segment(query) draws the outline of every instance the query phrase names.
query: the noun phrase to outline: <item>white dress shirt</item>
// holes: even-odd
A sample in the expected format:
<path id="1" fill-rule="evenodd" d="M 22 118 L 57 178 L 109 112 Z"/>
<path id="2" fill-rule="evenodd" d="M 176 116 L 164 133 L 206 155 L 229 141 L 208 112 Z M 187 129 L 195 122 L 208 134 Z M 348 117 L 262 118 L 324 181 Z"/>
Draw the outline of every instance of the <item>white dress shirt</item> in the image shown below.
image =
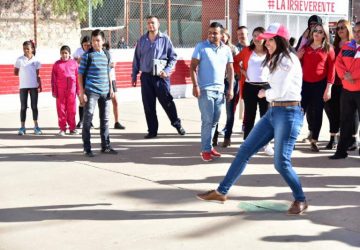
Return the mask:
<path id="1" fill-rule="evenodd" d="M 277 69 L 271 73 L 270 73 L 268 82 L 269 82 L 271 88 L 265 91 L 265 95 L 268 102 L 279 101 L 301 101 L 302 79 L 302 68 L 300 62 L 298 58 L 294 53 L 290 53 L 290 58 L 284 56 L 278 63 Z"/>

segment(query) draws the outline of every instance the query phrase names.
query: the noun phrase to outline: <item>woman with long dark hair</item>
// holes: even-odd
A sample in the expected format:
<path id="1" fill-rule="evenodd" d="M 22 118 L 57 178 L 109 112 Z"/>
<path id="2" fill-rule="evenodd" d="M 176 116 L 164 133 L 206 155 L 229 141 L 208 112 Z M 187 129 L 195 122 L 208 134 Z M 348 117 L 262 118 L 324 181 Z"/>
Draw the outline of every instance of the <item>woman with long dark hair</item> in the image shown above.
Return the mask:
<path id="1" fill-rule="evenodd" d="M 329 31 L 328 26 L 322 24 L 318 24 L 311 30 L 309 42 L 298 52 L 298 56 L 302 64 L 303 72 L 302 99 L 301 104 L 304 111 L 307 115 L 308 126 L 310 133 L 310 149 L 315 152 L 320 151 L 317 143 L 322 125 L 322 121 L 324 105 L 325 102 L 331 99 L 331 88 L 335 78 L 335 53 L 329 41 Z"/>
<path id="2" fill-rule="evenodd" d="M 291 158 L 295 142 L 303 124 L 303 115 L 300 104 L 301 96 L 302 74 L 301 65 L 296 55 L 291 52 L 288 41 L 290 37 L 288 30 L 278 22 L 270 25 L 266 32 L 260 35 L 257 39 L 266 39 L 267 54 L 264 63 L 269 69 L 270 73 L 268 81 L 270 86 L 270 89 L 261 89 L 258 93 L 259 98 L 265 97 L 270 104 L 270 107 L 266 113 L 257 123 L 241 146 L 224 179 L 216 190 L 213 190 L 197 195 L 198 199 L 209 201 L 219 202 L 224 203 L 227 199 L 227 194 L 232 185 L 239 179 L 249 160 L 254 154 L 273 139 L 275 140 L 274 155 L 274 162 L 275 168 L 281 175 L 291 189 L 295 201 L 293 202 L 288 211 L 288 215 L 298 215 L 304 212 L 308 207 L 302 187 L 299 179 L 292 167 Z"/>
<path id="3" fill-rule="evenodd" d="M 240 72 L 235 72 L 239 75 L 241 75 L 241 98 L 244 99 L 244 140 L 245 140 L 254 126 L 258 105 L 261 118 L 266 113 L 269 104 L 265 98 L 259 98 L 258 95 L 259 90 L 268 86 L 267 79 L 268 79 L 269 71 L 267 67 L 264 67 L 263 63 L 267 54 L 267 49 L 265 45 L 265 40 L 262 39 L 258 40 L 257 37 L 264 33 L 265 29 L 262 27 L 256 27 L 252 33 L 252 40 L 250 45 L 242 50 L 234 59 L 234 63 L 240 63 Z M 272 148 L 269 144 L 264 147 L 265 154 L 272 156 L 274 153 Z"/>

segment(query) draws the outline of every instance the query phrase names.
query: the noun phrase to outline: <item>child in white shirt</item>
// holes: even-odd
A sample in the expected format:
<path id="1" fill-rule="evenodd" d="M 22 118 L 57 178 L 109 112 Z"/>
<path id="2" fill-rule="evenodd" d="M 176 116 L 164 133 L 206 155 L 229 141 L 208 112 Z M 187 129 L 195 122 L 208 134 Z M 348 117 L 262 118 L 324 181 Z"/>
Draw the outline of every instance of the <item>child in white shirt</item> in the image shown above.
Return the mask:
<path id="1" fill-rule="evenodd" d="M 18 135 L 24 135 L 26 132 L 25 124 L 26 116 L 27 105 L 28 95 L 30 93 L 31 104 L 31 108 L 33 113 L 34 127 L 34 133 L 41 136 L 42 132 L 38 125 L 38 110 L 37 106 L 38 98 L 38 92 L 42 92 L 41 80 L 39 74 L 41 64 L 35 56 L 35 46 L 34 42 L 30 40 L 23 43 L 23 49 L 24 55 L 18 58 L 14 66 L 14 74 L 19 77 L 20 98 L 21 104 L 20 119 L 21 117 L 21 126 L 18 131 Z"/>

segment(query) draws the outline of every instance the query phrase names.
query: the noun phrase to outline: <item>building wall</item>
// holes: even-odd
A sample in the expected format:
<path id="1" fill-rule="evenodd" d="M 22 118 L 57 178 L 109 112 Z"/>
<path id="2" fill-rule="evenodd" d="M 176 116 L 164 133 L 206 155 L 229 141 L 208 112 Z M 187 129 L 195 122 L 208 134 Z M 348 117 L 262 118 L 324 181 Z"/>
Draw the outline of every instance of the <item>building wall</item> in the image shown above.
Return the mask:
<path id="1" fill-rule="evenodd" d="M 33 4 L 33 0 L 15 0 L 11 1 L 0 1 L 0 30 L 5 32 L 0 32 L 0 47 L 2 50 L 13 49 L 17 49 L 21 50 L 22 44 L 25 40 L 34 39 L 34 25 Z M 37 47 L 46 48 L 59 48 L 64 44 L 68 45 L 74 49 L 79 46 L 81 33 L 80 32 L 80 25 L 75 16 L 66 16 L 58 17 L 52 16 L 50 10 L 40 7 L 37 10 L 38 17 L 37 34 Z"/>

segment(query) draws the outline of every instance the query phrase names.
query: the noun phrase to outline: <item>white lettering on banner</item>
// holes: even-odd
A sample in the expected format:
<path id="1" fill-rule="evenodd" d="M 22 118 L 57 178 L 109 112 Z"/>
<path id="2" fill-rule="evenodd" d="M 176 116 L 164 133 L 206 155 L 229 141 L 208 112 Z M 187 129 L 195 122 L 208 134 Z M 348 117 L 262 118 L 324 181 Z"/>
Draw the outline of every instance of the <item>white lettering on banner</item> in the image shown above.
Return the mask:
<path id="1" fill-rule="evenodd" d="M 246 10 L 255 12 L 264 11 L 286 12 L 291 13 L 312 13 L 340 15 L 347 15 L 348 9 L 348 1 L 340 0 L 252 0 L 253 4 L 246 4 Z M 249 1 L 247 0 L 241 0 L 244 1 Z"/>
<path id="2" fill-rule="evenodd" d="M 273 5 L 272 1 L 270 0 L 268 1 L 269 5 L 269 9 L 273 8 L 272 9 L 284 11 L 308 12 L 318 12 L 335 13 L 335 2 L 329 2 L 331 1 L 326 2 L 312 1 L 290 0 L 276 0 L 276 6 Z"/>

